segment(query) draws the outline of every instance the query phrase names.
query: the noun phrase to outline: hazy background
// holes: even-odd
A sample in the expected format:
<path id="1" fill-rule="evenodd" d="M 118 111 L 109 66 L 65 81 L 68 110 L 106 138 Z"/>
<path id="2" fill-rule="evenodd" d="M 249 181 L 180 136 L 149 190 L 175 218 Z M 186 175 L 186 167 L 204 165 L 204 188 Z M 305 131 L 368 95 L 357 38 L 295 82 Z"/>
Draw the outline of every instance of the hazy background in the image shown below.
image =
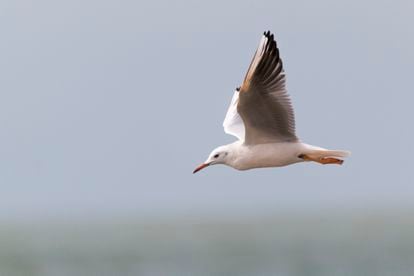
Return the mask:
<path id="1" fill-rule="evenodd" d="M 402 239 L 404 257 L 412 256 L 411 213 L 414 208 L 414 178 L 412 173 L 414 100 L 412 89 L 414 62 L 413 1 L 408 1 L 192 1 L 0 1 L 0 221 L 14 232 L 39 241 L 35 228 L 48 229 L 48 224 L 73 222 L 86 232 L 98 220 L 110 226 L 121 224 L 132 232 L 143 224 L 159 225 L 159 220 L 177 227 L 184 223 L 190 233 L 198 233 L 193 241 L 198 242 L 209 237 L 191 226 L 207 219 L 215 225 L 227 220 L 242 220 L 245 224 L 261 229 L 259 217 L 272 224 L 272 217 L 297 217 L 297 224 L 288 222 L 284 227 L 303 228 L 319 225 L 311 217 L 325 216 L 333 228 L 324 228 L 328 236 L 337 232 L 341 224 L 354 226 L 354 215 L 370 218 L 386 214 L 387 218 L 402 217 L 398 229 L 384 219 L 381 227 L 390 227 L 391 235 Z M 215 166 L 192 176 L 192 170 L 217 146 L 235 140 L 223 132 L 222 122 L 235 87 L 240 84 L 263 31 L 268 29 L 275 33 L 288 77 L 288 87 L 296 112 L 297 134 L 305 142 L 325 147 L 351 150 L 353 154 L 342 167 L 300 164 L 284 168 L 239 172 L 223 166 Z M 362 232 L 352 228 L 344 235 L 351 240 Z M 24 238 L 9 248 L 30 248 Z M 272 230 L 263 236 L 252 230 L 249 237 L 272 237 Z M 65 275 L 45 269 L 41 275 Z M 287 269 L 279 275 L 299 275 Z M 240 228 L 232 224 L 232 236 Z M 196 248 L 189 246 L 186 252 L 192 254 Z M 108 231 L 103 237 L 113 237 L 114 232 Z M 88 241 L 93 235 L 79 234 Z M 269 229 L 279 229 L 279 224 L 275 223 Z M 7 230 L 2 239 L 10 240 Z M 136 226 L 127 226 L 121 221 L 127 221 Z M 395 230 L 409 234 L 401 236 Z M 370 247 L 374 253 L 382 250 Z M 343 221 L 338 213 L 346 214 Z"/>

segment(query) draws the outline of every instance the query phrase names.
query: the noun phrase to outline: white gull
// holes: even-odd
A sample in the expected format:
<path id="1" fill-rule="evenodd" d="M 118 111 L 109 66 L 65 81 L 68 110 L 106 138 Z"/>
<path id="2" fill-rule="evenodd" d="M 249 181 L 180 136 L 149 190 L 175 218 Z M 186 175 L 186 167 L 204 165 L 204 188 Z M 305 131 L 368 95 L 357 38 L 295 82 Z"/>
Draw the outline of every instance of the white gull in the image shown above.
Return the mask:
<path id="1" fill-rule="evenodd" d="M 239 170 L 267 167 L 278 167 L 306 161 L 313 161 L 322 164 L 343 164 L 343 158 L 349 156 L 351 152 L 340 150 L 328 150 L 323 148 L 302 143 L 296 136 L 294 114 L 290 99 L 285 86 L 285 73 L 274 36 L 269 31 L 264 33 L 241 86 L 235 91 L 223 124 L 225 132 L 237 137 L 238 141 L 230 144 L 221 146 L 213 150 L 205 162 L 196 168 L 193 174 L 208 166 L 218 164 L 224 164 Z"/>

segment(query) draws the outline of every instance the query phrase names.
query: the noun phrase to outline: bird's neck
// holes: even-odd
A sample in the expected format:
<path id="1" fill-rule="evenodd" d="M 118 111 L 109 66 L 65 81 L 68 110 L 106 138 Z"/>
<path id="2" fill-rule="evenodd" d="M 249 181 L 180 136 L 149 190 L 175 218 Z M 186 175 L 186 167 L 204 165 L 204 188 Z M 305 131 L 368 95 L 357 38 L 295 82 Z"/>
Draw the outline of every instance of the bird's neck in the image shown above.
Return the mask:
<path id="1" fill-rule="evenodd" d="M 239 157 L 242 156 L 244 148 L 244 146 L 242 142 L 241 141 L 237 141 L 230 144 L 224 145 L 225 146 L 228 152 L 228 156 L 226 157 L 225 164 L 236 169 L 238 169 L 238 167 Z"/>

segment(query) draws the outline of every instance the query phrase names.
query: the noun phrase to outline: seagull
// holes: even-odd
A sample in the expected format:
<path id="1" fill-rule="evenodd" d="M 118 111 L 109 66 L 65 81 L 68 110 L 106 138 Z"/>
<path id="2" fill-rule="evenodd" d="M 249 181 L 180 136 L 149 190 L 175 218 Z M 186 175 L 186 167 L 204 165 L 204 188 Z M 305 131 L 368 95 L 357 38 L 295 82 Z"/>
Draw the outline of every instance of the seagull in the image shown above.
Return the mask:
<path id="1" fill-rule="evenodd" d="M 274 167 L 279 167 L 301 162 L 311 161 L 323 164 L 343 164 L 343 158 L 349 156 L 350 152 L 342 150 L 329 150 L 301 142 L 295 134 L 295 123 L 293 107 L 285 85 L 286 81 L 285 74 L 274 35 L 267 31 L 263 35 L 246 74 L 242 85 L 236 89 L 233 96 L 223 124 L 225 132 L 238 138 L 236 142 L 218 147 L 211 152 L 206 161 L 193 170 L 193 174 L 211 165 L 223 164 L 238 170 L 246 170 L 255 168 Z"/>

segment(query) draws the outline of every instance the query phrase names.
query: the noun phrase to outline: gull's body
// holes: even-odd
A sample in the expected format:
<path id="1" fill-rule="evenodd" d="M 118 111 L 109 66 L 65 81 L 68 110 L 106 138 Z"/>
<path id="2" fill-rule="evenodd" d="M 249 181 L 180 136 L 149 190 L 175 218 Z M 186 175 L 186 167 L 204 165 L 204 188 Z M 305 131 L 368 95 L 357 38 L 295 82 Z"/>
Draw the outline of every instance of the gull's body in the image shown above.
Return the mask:
<path id="1" fill-rule="evenodd" d="M 251 145 L 246 145 L 239 141 L 237 141 L 224 147 L 230 149 L 230 154 L 227 165 L 239 170 L 245 170 L 254 168 L 271 167 L 279 167 L 289 165 L 294 163 L 303 162 L 304 160 L 298 156 L 302 154 L 308 154 L 318 148 L 299 142 L 282 142 Z"/>
<path id="2" fill-rule="evenodd" d="M 212 164 L 224 164 L 239 170 L 267 167 L 279 167 L 305 161 L 314 161 L 323 164 L 342 164 L 342 158 L 348 156 L 350 152 L 338 150 L 328 150 L 303 143 L 296 137 L 295 130 L 294 112 L 285 85 L 285 75 L 277 46 L 272 34 L 266 32 L 262 39 L 250 65 L 242 85 L 235 91 L 224 121 L 223 126 L 226 133 L 236 136 L 239 141 L 219 147 L 212 152 L 206 161 L 197 168 L 194 173 Z"/>

